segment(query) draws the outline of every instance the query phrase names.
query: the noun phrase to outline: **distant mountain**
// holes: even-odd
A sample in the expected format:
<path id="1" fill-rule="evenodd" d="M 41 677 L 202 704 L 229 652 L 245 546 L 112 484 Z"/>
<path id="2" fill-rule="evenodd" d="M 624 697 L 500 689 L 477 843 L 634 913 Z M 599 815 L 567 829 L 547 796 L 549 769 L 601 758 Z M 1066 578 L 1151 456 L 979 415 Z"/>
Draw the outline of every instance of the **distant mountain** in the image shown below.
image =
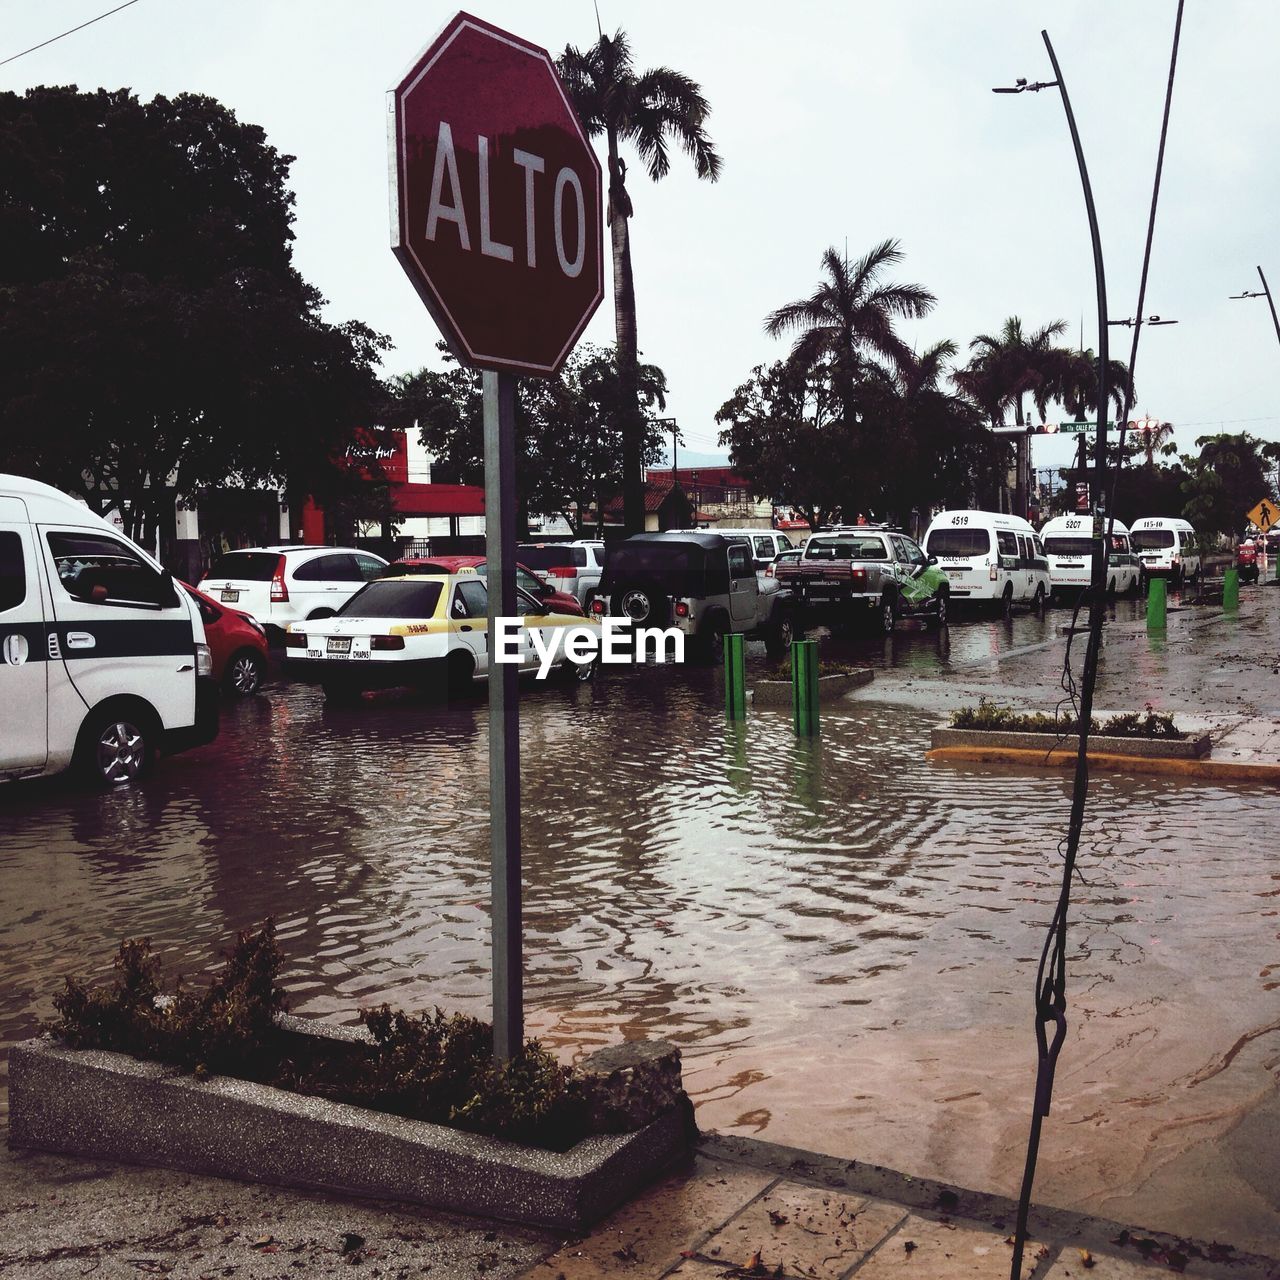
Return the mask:
<path id="1" fill-rule="evenodd" d="M 678 452 L 678 464 L 681 471 L 702 467 L 721 467 L 730 465 L 728 452 L 702 452 L 681 448 Z M 656 464 L 658 469 L 669 469 L 671 465 L 671 452 L 669 447 L 662 462 Z"/>

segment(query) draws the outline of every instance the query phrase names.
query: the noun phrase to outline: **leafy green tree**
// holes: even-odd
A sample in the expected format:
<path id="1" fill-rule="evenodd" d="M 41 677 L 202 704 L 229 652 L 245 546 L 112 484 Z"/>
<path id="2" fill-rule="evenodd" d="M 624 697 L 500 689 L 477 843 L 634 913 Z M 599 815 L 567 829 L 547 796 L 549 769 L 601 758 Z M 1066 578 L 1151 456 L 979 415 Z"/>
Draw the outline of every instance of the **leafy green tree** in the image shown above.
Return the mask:
<path id="1" fill-rule="evenodd" d="M 1277 499 L 1273 479 L 1273 465 L 1280 460 L 1280 445 L 1264 443 L 1246 432 L 1236 434 L 1226 433 L 1198 437 L 1196 444 L 1200 451 L 1198 457 L 1181 459 L 1186 474 L 1182 482 L 1186 517 L 1202 533 L 1215 532 L 1228 535 L 1236 534 L 1246 524 L 1246 514 L 1262 499 Z"/>
<path id="2" fill-rule="evenodd" d="M 388 341 L 357 321 L 335 326 L 321 319 L 322 296 L 302 279 L 292 262 L 293 196 L 286 185 L 291 160 L 267 144 L 264 133 L 209 97 L 187 94 L 141 103 L 129 90 L 85 92 L 63 86 L 0 96 L 0 464 L 79 494 L 99 513 L 119 506 L 130 534 L 150 542 L 178 494 L 191 495 L 203 486 L 280 484 L 324 498 L 356 489 L 364 481 L 340 460 L 354 428 L 368 421 L 379 391 L 375 365 Z"/>
<path id="3" fill-rule="evenodd" d="M 1070 352 L 1055 344 L 1066 329 L 1065 321 L 1054 321 L 1027 335 L 1020 317 L 1010 316 L 997 335 L 980 334 L 969 343 L 972 354 L 969 364 L 955 375 L 956 384 L 984 410 L 993 426 L 1003 425 L 1008 411 L 1013 410 L 1014 425 L 1026 425 L 1025 406 L 1028 395 L 1043 419 L 1050 402 L 1058 398 L 1070 375 Z"/>
<path id="4" fill-rule="evenodd" d="M 718 411 L 715 419 L 721 426 L 719 444 L 728 448 L 734 468 L 751 482 L 752 490 L 801 511 L 813 530 L 828 522 L 848 504 L 854 456 L 852 437 L 846 430 L 827 366 L 821 363 L 805 368 L 790 360 L 757 367 Z"/>
<path id="5" fill-rule="evenodd" d="M 681 73 L 664 66 L 637 73 L 626 34 L 620 30 L 610 37 L 601 32 L 596 43 L 583 51 L 568 45 L 556 64 L 588 136 L 605 138 L 607 149 L 609 223 L 612 249 L 617 358 L 620 386 L 624 520 L 629 534 L 644 530 L 643 458 L 645 430 L 641 394 L 635 294 L 629 228 L 633 207 L 627 187 L 627 163 L 620 153 L 623 143 L 634 147 L 653 182 L 663 179 L 670 170 L 670 148 L 673 143 L 690 155 L 698 178 L 716 181 L 722 163 L 704 126 L 710 108 L 697 83 Z"/>
<path id="6" fill-rule="evenodd" d="M 615 349 L 580 344 L 555 379 L 524 379 L 518 385 L 516 405 L 517 460 L 516 481 L 521 524 L 527 532 L 529 512 L 561 515 L 577 533 L 585 532 L 586 511 L 594 504 L 599 512 L 622 483 L 620 398 L 623 394 Z M 389 399 L 380 420 L 391 425 L 410 427 L 416 422 L 423 445 L 433 457 L 433 478 L 454 483 L 483 484 L 483 411 L 480 374 L 457 365 L 444 342 L 437 345 L 446 365 L 443 370 L 426 369 L 392 380 Z M 640 364 L 638 391 L 645 410 L 642 461 L 649 466 L 661 460 L 666 436 L 650 412 L 665 408 L 666 376 L 656 365 Z"/>

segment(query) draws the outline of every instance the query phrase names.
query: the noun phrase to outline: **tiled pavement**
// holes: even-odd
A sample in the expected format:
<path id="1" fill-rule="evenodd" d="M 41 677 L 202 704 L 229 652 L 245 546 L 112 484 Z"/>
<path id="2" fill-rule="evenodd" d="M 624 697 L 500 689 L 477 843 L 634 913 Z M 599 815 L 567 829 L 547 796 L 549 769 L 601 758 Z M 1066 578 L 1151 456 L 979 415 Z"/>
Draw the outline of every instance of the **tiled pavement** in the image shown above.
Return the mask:
<path id="1" fill-rule="evenodd" d="M 528 1280 L 594 1280 L 598 1277 L 631 1277 L 635 1280 L 773 1277 L 800 1280 L 894 1280 L 1007 1280 L 1012 1262 L 1013 1205 L 1006 1200 L 759 1142 L 705 1137 L 692 1165 L 669 1176 L 601 1223 L 586 1238 L 565 1245 L 524 1273 Z M 1022 1272 L 1026 1280 L 1145 1280 L 1168 1274 L 1278 1280 L 1280 1265 L 1221 1247 L 1154 1235 L 1077 1214 L 1053 1211 L 1036 1214 Z"/>

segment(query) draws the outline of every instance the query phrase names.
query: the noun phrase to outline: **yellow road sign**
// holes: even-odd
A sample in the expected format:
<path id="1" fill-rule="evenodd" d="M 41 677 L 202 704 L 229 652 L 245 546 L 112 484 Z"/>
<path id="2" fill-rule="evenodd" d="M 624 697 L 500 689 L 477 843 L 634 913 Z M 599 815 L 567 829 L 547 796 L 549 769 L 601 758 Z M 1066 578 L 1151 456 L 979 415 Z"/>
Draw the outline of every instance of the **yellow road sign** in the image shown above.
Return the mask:
<path id="1" fill-rule="evenodd" d="M 1280 505 L 1265 498 L 1253 509 L 1247 514 L 1247 519 L 1263 533 L 1268 533 L 1280 520 Z"/>

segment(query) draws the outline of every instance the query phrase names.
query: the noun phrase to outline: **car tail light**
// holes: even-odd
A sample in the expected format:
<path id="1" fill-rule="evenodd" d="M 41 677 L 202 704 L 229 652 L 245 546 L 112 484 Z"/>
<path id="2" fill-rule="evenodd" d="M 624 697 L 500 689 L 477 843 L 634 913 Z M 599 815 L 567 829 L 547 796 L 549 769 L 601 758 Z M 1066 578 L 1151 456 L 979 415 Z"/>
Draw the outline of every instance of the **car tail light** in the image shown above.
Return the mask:
<path id="1" fill-rule="evenodd" d="M 371 650 L 380 651 L 403 650 L 405 646 L 404 636 L 399 635 L 373 635 L 370 644 Z"/>
<path id="2" fill-rule="evenodd" d="M 770 562 L 766 567 L 764 573 L 767 578 L 771 578 L 775 577 L 774 566 L 773 562 Z"/>
<path id="3" fill-rule="evenodd" d="M 1176 565 L 1180 563 L 1180 557 L 1176 554 L 1171 557 L 1171 564 Z"/>
<path id="4" fill-rule="evenodd" d="M 284 556 L 280 556 L 271 580 L 270 593 L 270 601 L 275 602 L 289 602 L 289 593 L 284 578 L 286 563 Z"/>
<path id="5" fill-rule="evenodd" d="M 856 567 L 851 567 L 850 574 L 852 580 L 854 584 L 865 583 L 867 575 L 865 569 Z"/>
<path id="6" fill-rule="evenodd" d="M 571 580 L 576 579 L 578 569 L 574 566 L 556 566 L 548 569 L 547 572 L 550 576 Z"/>
<path id="7" fill-rule="evenodd" d="M 687 618 L 690 612 L 688 603 L 684 601 L 677 601 L 674 607 L 675 616 L 682 618 Z"/>
<path id="8" fill-rule="evenodd" d="M 197 676 L 208 677 L 212 675 L 212 657 L 210 648 L 207 644 L 197 643 L 195 647 Z"/>
<path id="9" fill-rule="evenodd" d="M 593 615 L 601 616 L 605 614 L 605 603 L 601 598 L 596 598 L 591 603 L 591 611 Z"/>
<path id="10" fill-rule="evenodd" d="M 307 645 L 307 636 L 303 633 L 297 633 L 290 631 L 285 633 L 284 640 L 285 647 L 292 649 L 298 648 L 305 649 Z"/>

